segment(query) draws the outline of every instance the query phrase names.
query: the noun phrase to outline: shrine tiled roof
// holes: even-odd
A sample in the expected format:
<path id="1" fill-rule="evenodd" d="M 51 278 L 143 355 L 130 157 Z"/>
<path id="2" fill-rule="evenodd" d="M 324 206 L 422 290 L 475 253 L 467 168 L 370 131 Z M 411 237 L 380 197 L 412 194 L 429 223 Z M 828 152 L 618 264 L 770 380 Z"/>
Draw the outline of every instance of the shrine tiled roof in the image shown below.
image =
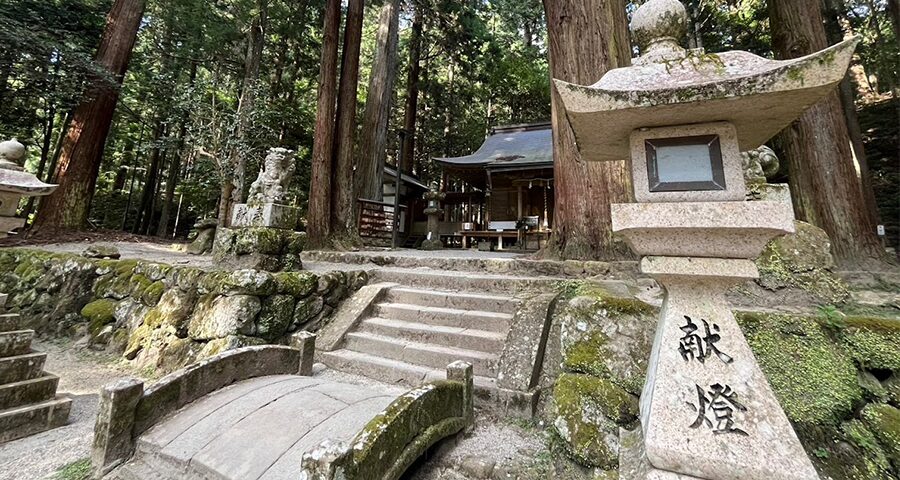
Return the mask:
<path id="1" fill-rule="evenodd" d="M 482 145 L 476 152 L 468 156 L 434 159 L 440 166 L 454 168 L 514 169 L 517 168 L 529 168 L 553 165 L 553 146 L 551 125 L 547 123 L 495 128 Z"/>

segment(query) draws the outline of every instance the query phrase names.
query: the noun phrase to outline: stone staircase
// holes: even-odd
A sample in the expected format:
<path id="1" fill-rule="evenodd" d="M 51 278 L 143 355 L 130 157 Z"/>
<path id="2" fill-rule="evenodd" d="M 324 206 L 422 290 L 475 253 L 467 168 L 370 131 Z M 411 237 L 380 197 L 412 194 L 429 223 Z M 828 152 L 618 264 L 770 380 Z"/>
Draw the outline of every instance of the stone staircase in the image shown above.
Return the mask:
<path id="1" fill-rule="evenodd" d="M 386 382 L 417 386 L 424 382 L 444 378 L 446 365 L 458 360 L 469 362 L 474 366 L 476 388 L 480 390 L 495 390 L 499 360 L 519 301 L 509 294 L 492 294 L 455 291 L 397 285 L 389 288 L 360 322 L 345 335 L 340 349 L 321 353 L 322 361 L 332 368 L 365 376 Z"/>
<path id="2" fill-rule="evenodd" d="M 0 444 L 59 427 L 67 423 L 71 407 L 71 399 L 56 396 L 59 378 L 43 371 L 46 354 L 34 352 L 30 347 L 35 332 L 31 330 L 18 330 L 19 315 L 0 315 Z"/>

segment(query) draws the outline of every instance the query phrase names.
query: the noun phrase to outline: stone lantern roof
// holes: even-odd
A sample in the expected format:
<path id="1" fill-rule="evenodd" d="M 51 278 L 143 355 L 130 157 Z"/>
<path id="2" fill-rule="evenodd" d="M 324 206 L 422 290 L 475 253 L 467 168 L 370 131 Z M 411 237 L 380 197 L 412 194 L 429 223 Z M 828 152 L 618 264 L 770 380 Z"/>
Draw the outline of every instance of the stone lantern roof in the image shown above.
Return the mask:
<path id="1" fill-rule="evenodd" d="M 644 54 L 633 61 L 633 66 L 611 70 L 593 86 L 583 86 L 555 80 L 584 159 L 592 161 L 622 160 L 630 157 L 629 135 L 636 129 L 723 121 L 733 123 L 737 130 L 739 146 L 742 151 L 758 148 L 832 91 L 844 77 L 859 39 L 854 38 L 807 57 L 783 61 L 770 60 L 745 51 L 735 51 L 713 54 L 698 50 L 686 50 L 678 44 L 687 32 L 687 13 L 679 0 L 651 0 L 635 13 L 631 29 Z"/>

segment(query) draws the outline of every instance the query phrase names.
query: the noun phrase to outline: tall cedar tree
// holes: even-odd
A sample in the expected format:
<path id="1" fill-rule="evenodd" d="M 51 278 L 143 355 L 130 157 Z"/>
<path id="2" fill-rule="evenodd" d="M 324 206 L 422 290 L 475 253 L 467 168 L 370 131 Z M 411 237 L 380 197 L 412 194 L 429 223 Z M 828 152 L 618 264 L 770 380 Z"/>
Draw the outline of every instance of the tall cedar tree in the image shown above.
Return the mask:
<path id="1" fill-rule="evenodd" d="M 340 28 L 341 12 L 341 0 L 327 0 L 322 37 L 322 50 L 318 88 L 317 112 L 311 166 L 311 180 L 307 221 L 308 242 L 311 247 L 322 247 L 327 243 L 331 230 L 331 178 L 333 171 L 333 162 L 335 119 L 337 92 L 338 37 Z"/>
<path id="2" fill-rule="evenodd" d="M 624 246 L 613 240 L 610 204 L 629 201 L 630 184 L 625 161 L 588 163 L 583 161 L 577 149 L 573 132 L 565 116 L 558 93 L 554 89 L 552 101 L 552 118 L 555 165 L 555 210 L 553 238 L 547 254 L 568 259 L 609 259 L 624 258 L 630 255 Z M 548 24 L 550 73 L 553 78 L 579 84 L 593 84 L 611 69 L 630 65 L 631 54 L 625 4 L 625 0 L 543 0 Z"/>
<path id="3" fill-rule="evenodd" d="M 114 83 L 99 79 L 90 82 L 82 100 L 76 109 L 62 148 L 62 153 L 56 168 L 56 176 L 59 186 L 55 192 L 42 201 L 35 223 L 35 228 L 82 228 L 86 225 L 100 167 L 105 143 L 110 130 L 120 93 L 120 86 L 129 63 L 145 7 L 145 0 L 116 0 L 110 11 L 95 61 L 98 65 L 107 70 L 114 79 Z"/>
<path id="4" fill-rule="evenodd" d="M 343 53 L 338 99 L 334 156 L 334 171 L 332 177 L 331 236 L 340 241 L 352 241 L 356 226 L 354 211 L 355 204 L 353 182 L 353 163 L 357 121 L 358 88 L 360 57 L 364 8 L 364 0 L 349 0 L 343 47 Z"/>
<path id="5" fill-rule="evenodd" d="M 421 70 L 421 59 L 422 41 L 424 26 L 424 17 L 423 6 L 416 0 L 414 7 L 415 11 L 410 40 L 409 65 L 407 84 L 407 94 L 404 119 L 404 128 L 408 133 L 404 136 L 403 157 L 400 161 L 400 167 L 402 172 L 412 172 L 415 164 L 416 130 Z"/>
<path id="6" fill-rule="evenodd" d="M 376 53 L 371 75 L 362 126 L 359 153 L 359 162 L 355 176 L 358 197 L 379 201 L 383 200 L 383 174 L 387 153 L 387 139 L 393 96 L 393 91 L 397 70 L 400 0 L 386 0 L 382 6 L 376 42 Z"/>
<path id="7" fill-rule="evenodd" d="M 813 107 L 778 136 L 789 168 L 789 180 L 796 214 L 799 219 L 820 227 L 827 232 L 832 242 L 832 252 L 843 266 L 858 266 L 882 259 L 884 253 L 876 233 L 874 213 L 867 207 L 860 180 L 854 166 L 848 129 L 838 91 L 836 90 L 824 100 Z M 768 3 L 773 36 L 773 46 L 777 56 L 784 59 L 801 57 L 828 47 L 827 39 L 819 0 L 773 0 Z"/>

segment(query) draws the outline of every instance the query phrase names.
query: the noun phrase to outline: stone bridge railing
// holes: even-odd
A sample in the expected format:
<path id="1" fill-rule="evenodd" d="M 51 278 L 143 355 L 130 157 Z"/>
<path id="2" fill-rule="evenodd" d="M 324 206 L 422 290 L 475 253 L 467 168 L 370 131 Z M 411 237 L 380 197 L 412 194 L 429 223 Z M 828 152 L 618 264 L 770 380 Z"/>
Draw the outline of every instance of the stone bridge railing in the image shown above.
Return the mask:
<path id="1" fill-rule="evenodd" d="M 474 425 L 473 389 L 473 366 L 464 362 L 456 362 L 447 367 L 447 381 L 437 381 L 413 390 L 400 397 L 377 416 L 348 444 L 326 442 L 303 456 L 300 480 L 397 480 L 426 450 L 439 441 Z"/>
<path id="2" fill-rule="evenodd" d="M 101 393 L 98 416 L 95 424 L 92 454 L 92 471 L 94 478 L 99 478 L 129 459 L 134 452 L 135 442 L 139 436 L 168 415 L 190 403 L 218 390 L 235 383 L 254 378 L 273 375 L 311 375 L 315 346 L 315 335 L 300 331 L 292 337 L 292 346 L 257 346 L 228 351 L 168 375 L 145 390 L 143 381 L 131 378 L 118 381 L 104 387 Z"/>

